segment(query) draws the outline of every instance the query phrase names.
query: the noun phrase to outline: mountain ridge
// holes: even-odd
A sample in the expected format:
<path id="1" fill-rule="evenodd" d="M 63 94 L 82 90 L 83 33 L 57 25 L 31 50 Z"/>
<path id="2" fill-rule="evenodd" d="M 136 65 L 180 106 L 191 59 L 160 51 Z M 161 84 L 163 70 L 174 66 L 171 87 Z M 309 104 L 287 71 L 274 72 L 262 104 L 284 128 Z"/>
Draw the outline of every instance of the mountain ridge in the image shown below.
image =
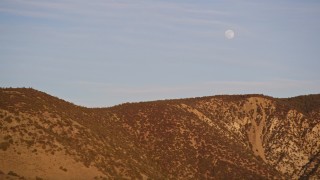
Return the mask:
<path id="1" fill-rule="evenodd" d="M 185 179 L 200 179 L 243 178 L 247 179 L 300 178 L 319 178 L 320 174 L 319 168 L 320 130 L 320 95 L 299 96 L 291 98 L 275 98 L 258 94 L 248 95 L 223 95 L 194 98 L 152 101 L 135 103 L 127 103 L 105 108 L 90 108 L 78 106 L 42 92 L 29 88 L 0 88 L 0 115 L 2 131 L 0 157 L 5 157 L 9 156 L 19 162 L 19 158 L 24 154 L 34 158 L 39 157 L 45 157 L 42 163 L 47 162 L 49 168 L 43 168 L 43 173 L 36 171 L 39 166 L 34 162 L 33 168 L 26 169 L 23 165 L 8 166 L 9 162 L 8 157 L 0 160 L 0 169 L 7 177 L 10 171 L 28 178 L 43 177 L 41 178 L 77 177 L 75 169 L 82 169 L 87 178 L 92 178 Z M 23 163 L 30 163 L 31 159 L 25 158 Z"/>

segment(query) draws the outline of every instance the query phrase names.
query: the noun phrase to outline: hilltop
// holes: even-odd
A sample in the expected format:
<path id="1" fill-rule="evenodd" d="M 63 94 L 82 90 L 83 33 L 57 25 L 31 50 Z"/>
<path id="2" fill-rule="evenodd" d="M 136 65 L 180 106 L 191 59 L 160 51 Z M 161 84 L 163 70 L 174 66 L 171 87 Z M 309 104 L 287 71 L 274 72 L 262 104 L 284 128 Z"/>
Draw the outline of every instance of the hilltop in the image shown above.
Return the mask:
<path id="1" fill-rule="evenodd" d="M 257 94 L 247 95 L 231 95 L 135 103 L 127 103 L 107 108 L 91 108 L 81 107 L 39 91 L 29 88 L 0 88 L 0 178 L 51 179 L 184 179 L 276 179 L 284 178 L 291 179 L 320 179 L 320 94 L 281 99 Z"/>

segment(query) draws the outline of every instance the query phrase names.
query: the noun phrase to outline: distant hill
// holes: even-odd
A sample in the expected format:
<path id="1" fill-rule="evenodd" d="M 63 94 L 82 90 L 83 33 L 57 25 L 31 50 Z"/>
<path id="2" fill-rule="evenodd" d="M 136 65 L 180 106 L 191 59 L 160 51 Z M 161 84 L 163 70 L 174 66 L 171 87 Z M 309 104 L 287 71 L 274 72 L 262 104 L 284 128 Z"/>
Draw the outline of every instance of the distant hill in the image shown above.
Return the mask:
<path id="1" fill-rule="evenodd" d="M 29 88 L 0 88 L 0 179 L 10 178 L 15 179 L 281 179 L 320 179 L 320 95 L 308 95 L 284 99 L 274 98 L 262 95 L 241 95 L 219 96 L 135 103 L 127 103 L 108 108 L 91 108 L 81 107 L 39 91 Z"/>

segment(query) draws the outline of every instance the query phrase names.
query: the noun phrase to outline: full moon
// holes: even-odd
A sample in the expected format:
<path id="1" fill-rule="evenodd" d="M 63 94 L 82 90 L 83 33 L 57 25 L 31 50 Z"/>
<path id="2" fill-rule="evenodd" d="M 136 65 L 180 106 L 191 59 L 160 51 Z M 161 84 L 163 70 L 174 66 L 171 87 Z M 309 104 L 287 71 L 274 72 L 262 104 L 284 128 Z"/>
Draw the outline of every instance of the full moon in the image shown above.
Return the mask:
<path id="1" fill-rule="evenodd" d="M 226 30 L 225 33 L 225 37 L 228 39 L 233 39 L 235 35 L 234 31 L 229 29 L 230 30 Z"/>

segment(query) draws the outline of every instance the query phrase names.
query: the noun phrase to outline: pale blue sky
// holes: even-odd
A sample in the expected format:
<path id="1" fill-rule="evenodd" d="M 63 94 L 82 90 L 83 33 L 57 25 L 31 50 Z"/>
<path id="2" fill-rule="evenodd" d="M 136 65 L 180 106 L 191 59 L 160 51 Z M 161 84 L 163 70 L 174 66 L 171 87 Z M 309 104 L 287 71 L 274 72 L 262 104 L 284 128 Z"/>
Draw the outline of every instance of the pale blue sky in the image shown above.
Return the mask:
<path id="1" fill-rule="evenodd" d="M 200 0 L 194 1 L 184 0 L 44 0 L 0 0 L 0 87 L 33 87 L 77 104 L 91 107 L 96 106 L 110 106 L 125 102 L 142 101 L 225 94 L 261 93 L 277 97 L 289 97 L 303 94 L 320 93 L 320 0 L 270 0 L 266 1 L 236 0 Z M 231 40 L 225 38 L 224 33 L 228 28 L 235 31 L 235 38 Z"/>

